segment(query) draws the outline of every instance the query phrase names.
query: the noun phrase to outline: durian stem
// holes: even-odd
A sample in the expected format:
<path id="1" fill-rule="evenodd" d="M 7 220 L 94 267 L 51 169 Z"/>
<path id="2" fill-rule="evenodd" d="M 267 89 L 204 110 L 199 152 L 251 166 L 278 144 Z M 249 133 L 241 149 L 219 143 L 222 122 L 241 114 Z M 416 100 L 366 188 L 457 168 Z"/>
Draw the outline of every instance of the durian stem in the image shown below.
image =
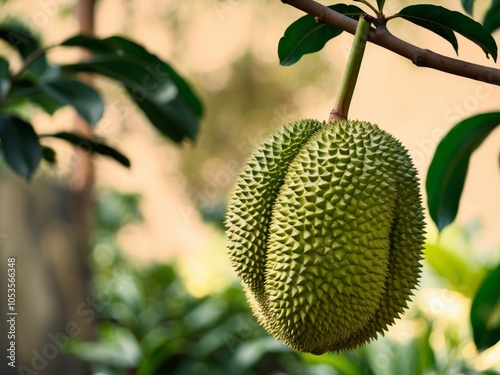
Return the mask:
<path id="1" fill-rule="evenodd" d="M 367 19 L 366 15 L 361 15 L 357 27 L 352 46 L 343 78 L 338 98 L 333 110 L 331 111 L 329 121 L 331 122 L 347 118 L 350 105 L 359 73 L 364 52 L 367 41 L 370 28 L 370 23 Z"/>

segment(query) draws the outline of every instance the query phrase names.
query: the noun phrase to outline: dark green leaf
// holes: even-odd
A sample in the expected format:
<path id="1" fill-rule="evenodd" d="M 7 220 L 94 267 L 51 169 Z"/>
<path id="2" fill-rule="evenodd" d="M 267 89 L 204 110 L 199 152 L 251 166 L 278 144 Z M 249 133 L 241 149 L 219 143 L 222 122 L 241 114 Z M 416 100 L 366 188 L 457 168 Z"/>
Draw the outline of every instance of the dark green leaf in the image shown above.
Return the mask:
<path id="1" fill-rule="evenodd" d="M 71 37 L 61 43 L 60 45 L 64 46 L 81 47 L 87 49 L 92 52 L 98 54 L 111 54 L 115 52 L 115 48 L 108 43 L 100 39 L 91 36 L 83 35 L 78 35 Z"/>
<path id="2" fill-rule="evenodd" d="M 385 4 L 385 0 L 377 0 L 377 3 L 378 9 L 381 13 L 383 10 L 383 8 Z"/>
<path id="3" fill-rule="evenodd" d="M 440 36 L 452 44 L 453 48 L 458 56 L 458 48 L 459 48 L 457 39 L 452 29 L 443 26 L 436 23 L 425 20 L 415 18 L 411 18 L 403 17 L 411 22 L 427 29 L 431 31 Z"/>
<path id="4" fill-rule="evenodd" d="M 458 210 L 459 202 L 468 169 L 468 164 L 472 153 L 500 122 L 500 112 L 493 112 L 477 115 L 464 120 L 453 127 L 450 131 L 441 141 L 436 150 L 432 161 L 429 167 L 426 182 L 426 187 L 428 198 L 428 205 L 431 217 L 440 231 L 454 220 Z"/>
<path id="5" fill-rule="evenodd" d="M 31 96 L 27 98 L 26 99 L 39 107 L 48 114 L 52 115 L 63 106 L 59 103 L 54 100 L 50 97 L 44 94 L 40 93 L 41 94 L 36 94 Z"/>
<path id="6" fill-rule="evenodd" d="M 473 13 L 473 9 L 474 1 L 476 0 L 461 0 L 462 6 L 465 11 L 469 14 L 472 15 Z"/>
<path id="7" fill-rule="evenodd" d="M 307 15 L 292 23 L 286 30 L 284 36 L 280 39 L 278 47 L 278 54 L 281 65 L 288 66 L 293 64 L 300 60 L 303 55 L 313 53 L 322 49 L 329 40 L 341 34 L 343 30 L 328 24 L 316 22 L 313 16 Z M 331 9 L 357 20 L 363 12 L 361 9 L 355 6 L 342 4 L 337 4 L 328 7 Z"/>
<path id="8" fill-rule="evenodd" d="M 458 45 L 455 36 L 451 37 L 453 30 L 481 47 L 487 56 L 490 54 L 496 62 L 497 56 L 497 46 L 495 41 L 489 32 L 479 23 L 459 12 L 449 10 L 440 6 L 426 4 L 409 6 L 403 9 L 393 17 L 401 17 L 409 21 L 434 32 L 450 42 L 458 54 Z"/>
<path id="9" fill-rule="evenodd" d="M 49 164 L 54 165 L 57 163 L 57 156 L 55 151 L 51 148 L 47 146 L 42 146 L 42 155 L 43 159 L 47 161 Z"/>
<path id="10" fill-rule="evenodd" d="M 179 91 L 179 95 L 195 113 L 199 118 L 203 113 L 202 104 L 189 85 L 172 67 L 155 55 L 150 53 L 140 45 L 128 39 L 118 36 L 113 36 L 102 40 L 87 36 L 78 35 L 63 42 L 62 45 L 69 46 L 76 46 L 84 48 L 98 55 L 108 55 L 125 56 L 131 61 L 144 66 L 150 78 L 158 82 L 169 79 L 176 85 Z"/>
<path id="11" fill-rule="evenodd" d="M 11 102 L 15 102 L 20 101 L 31 95 L 39 93 L 40 91 L 32 81 L 24 79 L 22 79 L 15 82 L 13 86 L 12 86 L 8 95 L 6 98 L 6 101 Z"/>
<path id="12" fill-rule="evenodd" d="M 37 84 L 41 91 L 55 101 L 62 105 L 71 105 L 80 115 L 85 120 L 92 125 L 98 124 L 104 113 L 104 103 L 99 94 L 91 87 L 80 81 L 72 79 L 60 78 L 60 79 L 41 81 Z"/>
<path id="13" fill-rule="evenodd" d="M 150 120 L 161 132 L 178 143 L 186 137 L 194 141 L 198 127 L 198 118 L 186 102 L 179 97 L 179 88 L 167 77 L 155 77 L 149 68 L 126 56 L 112 56 L 96 56 L 85 62 L 62 66 L 63 69 L 76 72 L 91 72 L 100 74 L 117 80 L 127 88 L 131 97 L 144 112 Z"/>
<path id="14" fill-rule="evenodd" d="M 10 89 L 10 77 L 9 62 L 3 58 L 1 56 L 0 58 L 0 100 L 5 96 Z"/>
<path id="15" fill-rule="evenodd" d="M 0 138 L 2 146 L 2 150 L 6 161 L 13 170 L 26 179 L 30 179 L 34 172 L 37 168 L 41 158 L 41 147 L 39 143 L 37 135 L 30 124 L 19 118 L 2 115 L 0 115 Z"/>
<path id="16" fill-rule="evenodd" d="M 118 47 L 117 48 L 116 52 L 119 56 L 124 53 L 129 56 L 135 56 L 148 64 L 147 69 L 153 78 L 160 81 L 164 79 L 170 78 L 178 88 L 180 97 L 185 101 L 198 117 L 202 116 L 203 112 L 202 104 L 189 85 L 171 66 L 156 56 L 150 53 L 138 44 L 119 36 L 113 36 L 104 40 Z"/>
<path id="17" fill-rule="evenodd" d="M 86 151 L 91 153 L 95 153 L 113 158 L 114 159 L 121 164 L 126 167 L 130 167 L 130 162 L 128 158 L 121 153 L 115 149 L 102 143 L 74 133 L 66 132 L 57 132 L 59 133 L 48 134 L 44 134 L 39 137 L 51 137 L 61 139 L 66 141 Z"/>
<path id="18" fill-rule="evenodd" d="M 492 33 L 497 30 L 500 26 L 500 0 L 493 0 L 490 7 L 485 15 L 483 22 L 483 26 L 491 33 Z"/>
<path id="19" fill-rule="evenodd" d="M 181 142 L 184 138 L 184 132 L 187 131 L 187 134 L 190 139 L 194 140 L 197 129 L 197 122 L 198 120 L 190 109 L 178 97 L 169 102 L 160 104 L 152 100 L 145 99 L 143 100 L 137 100 L 135 92 L 128 90 L 129 94 L 136 102 L 151 122 L 160 132 L 177 142 Z"/>
<path id="20" fill-rule="evenodd" d="M 484 280 L 478 290 L 471 306 L 471 321 L 473 332 L 474 341 L 478 350 L 482 351 L 498 343 L 500 339 L 500 265 L 498 265 Z"/>
<path id="21" fill-rule="evenodd" d="M 12 87 L 6 99 L 6 105 L 12 105 L 28 103 L 35 104 L 48 114 L 51 115 L 64 105 L 56 101 L 49 96 L 42 92 L 40 86 L 31 81 L 26 79 L 16 81 Z"/>
<path id="22" fill-rule="evenodd" d="M 27 27 L 17 22 L 0 23 L 0 39 L 4 40 L 20 53 L 20 54 L 24 62 L 28 57 L 40 49 L 41 47 L 39 40 Z M 41 75 L 47 70 L 48 66 L 45 55 L 42 55 L 32 64 L 28 70 L 31 73 L 37 76 Z"/>

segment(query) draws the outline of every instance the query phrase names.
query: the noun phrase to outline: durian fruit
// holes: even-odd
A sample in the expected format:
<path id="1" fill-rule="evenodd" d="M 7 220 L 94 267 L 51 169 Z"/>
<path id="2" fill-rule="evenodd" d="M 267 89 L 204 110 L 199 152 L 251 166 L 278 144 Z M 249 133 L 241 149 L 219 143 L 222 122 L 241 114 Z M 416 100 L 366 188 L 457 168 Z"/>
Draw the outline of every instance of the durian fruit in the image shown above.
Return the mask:
<path id="1" fill-rule="evenodd" d="M 419 278 L 424 232 L 424 220 L 416 171 L 406 150 L 398 140 L 375 125 L 366 122 L 342 120 L 327 124 L 314 120 L 302 120 L 290 124 L 270 137 L 251 157 L 240 175 L 230 200 L 226 219 L 229 256 L 242 283 L 253 312 L 264 329 L 296 351 L 318 354 L 355 348 L 383 333 L 405 309 Z"/>

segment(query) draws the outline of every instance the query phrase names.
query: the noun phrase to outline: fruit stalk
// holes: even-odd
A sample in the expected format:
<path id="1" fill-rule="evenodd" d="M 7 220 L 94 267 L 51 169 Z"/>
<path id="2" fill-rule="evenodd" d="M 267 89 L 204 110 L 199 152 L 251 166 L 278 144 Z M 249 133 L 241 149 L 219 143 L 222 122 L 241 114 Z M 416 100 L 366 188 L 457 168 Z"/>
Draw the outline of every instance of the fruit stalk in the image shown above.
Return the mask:
<path id="1" fill-rule="evenodd" d="M 370 28 L 370 23 L 365 15 L 361 15 L 359 20 L 354 39 L 342 81 L 339 95 L 336 103 L 330 114 L 329 121 L 332 122 L 343 119 L 347 119 L 350 105 L 359 73 Z"/>

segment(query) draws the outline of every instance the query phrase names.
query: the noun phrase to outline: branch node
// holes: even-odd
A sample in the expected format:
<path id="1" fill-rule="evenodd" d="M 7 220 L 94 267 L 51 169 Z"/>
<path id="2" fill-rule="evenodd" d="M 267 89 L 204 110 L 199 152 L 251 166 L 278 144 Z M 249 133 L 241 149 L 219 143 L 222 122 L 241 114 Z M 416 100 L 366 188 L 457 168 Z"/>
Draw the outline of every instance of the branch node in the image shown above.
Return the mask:
<path id="1" fill-rule="evenodd" d="M 315 16 L 314 19 L 316 23 L 321 24 L 325 23 L 325 21 L 326 13 L 324 9 L 322 13 L 320 16 Z"/>
<path id="2" fill-rule="evenodd" d="M 329 123 L 335 122 L 341 120 L 347 120 L 347 117 L 344 115 L 335 110 L 332 110 L 330 113 L 329 119 Z"/>
<path id="3" fill-rule="evenodd" d="M 423 55 L 419 54 L 420 55 L 417 55 L 415 62 L 416 66 L 421 67 L 425 66 L 425 59 Z"/>

